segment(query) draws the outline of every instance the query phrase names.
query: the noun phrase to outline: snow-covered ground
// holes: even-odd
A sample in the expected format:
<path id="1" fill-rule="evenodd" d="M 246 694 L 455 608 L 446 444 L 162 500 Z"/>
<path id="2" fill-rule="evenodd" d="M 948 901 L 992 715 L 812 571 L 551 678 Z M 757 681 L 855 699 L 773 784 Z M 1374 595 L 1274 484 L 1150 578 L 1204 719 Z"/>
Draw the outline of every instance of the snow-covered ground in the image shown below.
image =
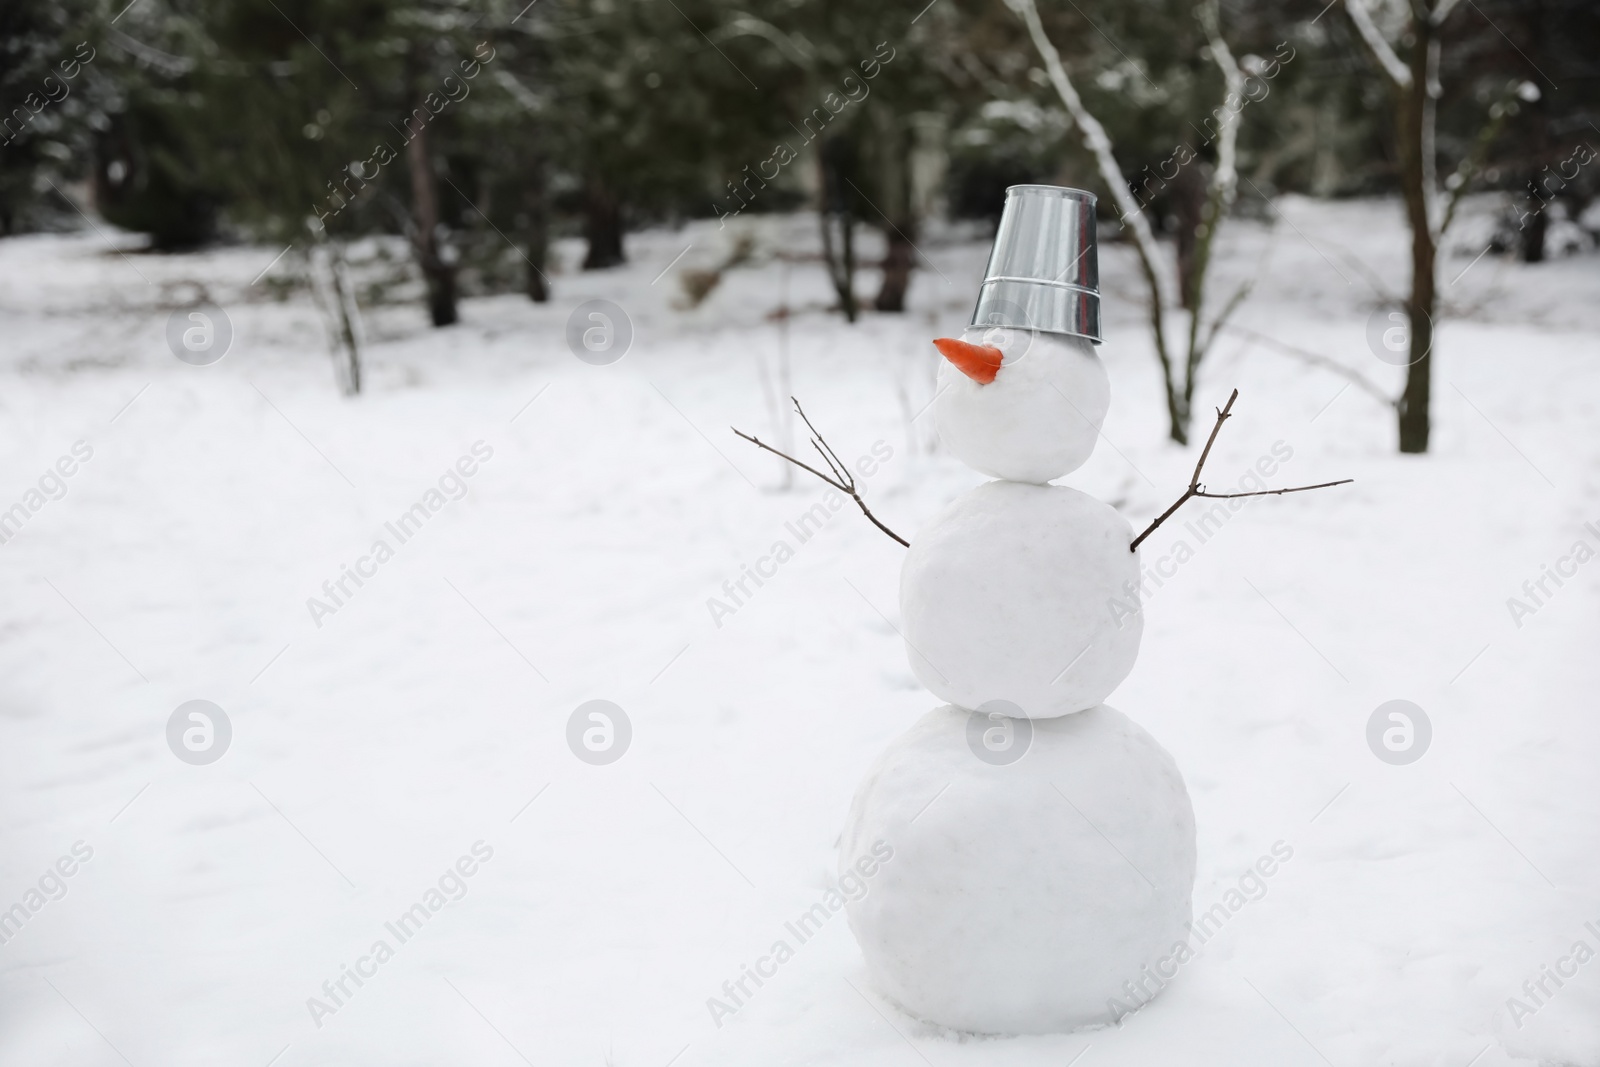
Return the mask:
<path id="1" fill-rule="evenodd" d="M 781 326 L 770 318 L 788 271 L 793 388 L 843 457 L 893 452 L 863 487 L 880 518 L 906 536 L 980 477 L 931 446 L 932 337 L 957 332 L 970 308 L 987 241 L 954 231 L 929 238 L 908 314 L 842 324 L 814 262 L 786 268 L 768 254 L 815 247 L 809 219 L 765 220 L 757 265 L 734 271 L 698 310 L 679 310 L 678 271 L 715 262 L 729 239 L 712 225 L 632 236 L 628 268 L 581 275 L 571 246 L 547 307 L 510 296 L 466 301 L 461 326 L 433 331 L 412 306 L 372 312 L 367 393 L 340 398 L 310 300 L 272 301 L 255 278 L 279 250 L 255 247 L 169 257 L 109 252 L 98 234 L 0 241 L 0 512 L 22 501 L 28 521 L 0 550 L 0 910 L 20 904 L 0 946 L 0 1063 L 37 1065 L 405 1065 L 1040 1064 L 1600 1064 L 1600 963 L 1573 947 L 1600 950 L 1600 562 L 1585 562 L 1519 621 L 1506 606 L 1582 540 L 1600 549 L 1600 284 L 1593 255 L 1526 267 L 1464 249 L 1445 261 L 1432 454 L 1399 457 L 1391 412 L 1343 379 L 1285 354 L 1260 337 L 1327 355 L 1393 389 L 1400 380 L 1365 341 L 1380 289 L 1403 289 L 1405 235 L 1395 203 L 1285 200 L 1271 222 L 1227 230 L 1221 277 L 1259 281 L 1204 372 L 1203 403 L 1242 395 L 1206 470 L 1213 486 L 1231 485 L 1278 446 L 1276 485 L 1354 477 L 1352 487 L 1251 502 L 1201 540 L 1180 520 L 1146 542 L 1146 565 L 1192 548 L 1150 597 L 1139 666 L 1111 700 L 1170 749 L 1188 781 L 1200 830 L 1196 914 L 1222 903 L 1225 920 L 1162 995 L 1115 1030 L 1001 1040 L 932 1032 L 873 994 L 842 914 L 801 945 L 784 926 L 824 895 L 850 794 L 876 754 L 934 702 L 913 680 L 896 629 L 900 547 L 847 511 L 802 544 L 786 528 L 822 497 L 728 431 L 775 432 L 761 376 L 776 366 Z M 1142 525 L 1181 491 L 1196 453 L 1169 446 L 1128 250 L 1102 249 L 1113 409 L 1093 461 L 1068 479 Z M 194 368 L 167 351 L 165 322 L 198 281 L 229 314 L 236 338 L 222 363 Z M 568 312 L 588 298 L 614 299 L 632 315 L 633 350 L 610 367 L 579 362 L 563 340 Z M 1391 767 L 1367 748 L 1368 717 L 1390 699 L 1413 700 L 1432 720 L 1432 746 L 1418 763 Z M 231 748 L 208 767 L 181 763 L 166 744 L 168 716 L 190 699 L 213 700 L 232 720 Z M 568 750 L 567 720 L 579 703 L 600 697 L 626 709 L 633 741 L 620 761 L 593 767 Z M 720 1026 L 707 1005 L 783 938 L 796 952 Z M 782 538 L 796 549 L 773 577 L 716 621 L 706 604 Z M 395 550 L 320 620 L 306 606 L 382 538 Z M 385 528 L 442 482 L 443 504 L 404 545 Z M 429 918 L 403 942 L 387 928 L 420 901 Z M 1288 853 L 1270 878 L 1240 880 L 1260 858 Z"/>

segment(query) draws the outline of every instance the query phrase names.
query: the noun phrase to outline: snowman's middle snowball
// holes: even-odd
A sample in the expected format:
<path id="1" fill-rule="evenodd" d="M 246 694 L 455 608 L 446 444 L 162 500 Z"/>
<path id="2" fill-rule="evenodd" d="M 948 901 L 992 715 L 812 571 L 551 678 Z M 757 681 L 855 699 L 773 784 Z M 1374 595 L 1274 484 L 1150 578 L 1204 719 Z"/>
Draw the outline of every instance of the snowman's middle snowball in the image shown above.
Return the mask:
<path id="1" fill-rule="evenodd" d="M 1028 718 L 1048 718 L 1082 711 L 1102 703 L 1133 668 L 1142 632 L 1143 612 L 1125 609 L 1138 604 L 1139 556 L 1129 550 L 1132 528 L 1114 509 L 1070 487 L 994 481 L 961 495 L 914 537 L 902 569 L 900 602 L 908 659 L 917 678 L 937 696 L 963 709 L 978 710 L 991 701 L 1007 701 Z"/>

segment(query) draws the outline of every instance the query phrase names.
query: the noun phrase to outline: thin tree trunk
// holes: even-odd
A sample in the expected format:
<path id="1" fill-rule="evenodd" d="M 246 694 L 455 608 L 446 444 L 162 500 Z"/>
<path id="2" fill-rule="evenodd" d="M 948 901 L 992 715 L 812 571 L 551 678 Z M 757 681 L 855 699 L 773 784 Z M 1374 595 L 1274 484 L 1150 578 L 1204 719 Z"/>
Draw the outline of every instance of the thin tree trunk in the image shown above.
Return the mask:
<path id="1" fill-rule="evenodd" d="M 888 231 L 886 252 L 883 263 L 881 284 L 874 305 L 878 312 L 903 312 L 913 266 L 914 249 L 906 228 L 914 226 L 914 222 L 906 217 Z"/>
<path id="2" fill-rule="evenodd" d="M 1427 157 L 1432 138 L 1429 122 L 1433 111 L 1429 97 L 1433 77 L 1432 62 L 1438 54 L 1434 39 L 1435 29 L 1426 11 L 1410 21 L 1413 40 L 1409 57 L 1410 83 L 1396 87 L 1398 147 L 1402 191 L 1412 238 L 1412 277 L 1408 308 L 1410 350 L 1407 378 L 1398 411 L 1399 448 L 1402 453 L 1425 453 L 1428 448 L 1430 432 L 1431 366 L 1434 315 L 1436 308 L 1436 243 Z"/>
<path id="3" fill-rule="evenodd" d="M 1526 263 L 1543 262 L 1548 222 L 1545 211 L 1555 194 L 1540 180 L 1550 162 L 1549 113 L 1546 96 L 1541 92 L 1536 100 L 1524 102 L 1522 110 L 1526 116 L 1519 121 L 1530 130 L 1528 176 L 1527 182 L 1529 211 L 1519 232 L 1518 249 L 1519 258 Z M 1537 52 L 1541 37 L 1543 4 L 1534 3 L 1523 18 L 1528 31 L 1529 47 Z"/>
<path id="4" fill-rule="evenodd" d="M 336 376 L 341 392 L 347 395 L 359 395 L 362 385 L 361 350 L 364 338 L 360 323 L 358 304 L 340 243 L 328 238 L 323 231 L 307 254 L 307 272 L 314 301 L 322 315 L 327 332 L 330 352 L 334 356 Z"/>
<path id="5" fill-rule="evenodd" d="M 435 327 L 449 326 L 458 320 L 455 269 L 443 259 L 439 246 L 439 199 L 429 144 L 428 126 L 420 125 L 407 145 L 407 158 L 412 189 L 413 245 L 424 277 L 431 321 Z"/>
<path id="6" fill-rule="evenodd" d="M 880 108 L 875 111 L 877 173 L 880 191 L 878 207 L 884 214 L 886 246 L 879 290 L 874 302 L 877 312 L 903 313 L 915 254 L 914 242 L 917 223 L 912 203 L 910 165 L 911 138 L 905 123 L 888 109 Z"/>
<path id="7" fill-rule="evenodd" d="M 355 289 L 341 245 L 334 243 L 331 247 L 331 262 L 334 293 L 339 306 L 340 339 L 345 353 L 344 378 L 350 395 L 359 395 L 362 388 L 361 350 L 364 340 Z"/>
<path id="8" fill-rule="evenodd" d="M 1055 47 L 1044 30 L 1034 0 L 1007 0 L 1008 5 L 1021 17 L 1040 56 L 1044 61 L 1047 75 L 1080 132 L 1085 146 L 1095 158 L 1097 169 L 1117 209 L 1120 223 L 1129 231 L 1149 293 L 1148 312 L 1154 346 L 1161 369 L 1168 412 L 1170 439 L 1180 444 L 1187 444 L 1188 412 L 1182 407 L 1181 394 L 1174 381 L 1173 362 L 1166 340 L 1165 310 L 1170 305 L 1162 284 L 1161 254 L 1143 208 L 1137 203 L 1113 153 L 1111 141 L 1104 128 L 1082 102 Z"/>
<path id="9" fill-rule="evenodd" d="M 549 302 L 550 286 L 546 272 L 549 237 L 549 213 L 543 160 L 536 160 L 531 164 L 528 183 L 525 187 L 527 218 L 525 256 L 528 262 L 526 277 L 526 291 L 531 301 L 538 303 Z"/>
<path id="10" fill-rule="evenodd" d="M 1547 231 L 1547 222 L 1545 211 L 1546 202 L 1534 197 L 1531 201 L 1531 209 L 1527 214 L 1518 235 L 1518 254 L 1522 262 L 1529 263 L 1543 262 Z"/>
<path id="11" fill-rule="evenodd" d="M 584 270 L 603 269 L 623 264 L 625 260 L 620 202 L 602 178 L 591 175 L 586 182 L 584 195 L 585 235 L 587 243 L 587 253 L 583 265 Z"/>
<path id="12" fill-rule="evenodd" d="M 1178 285 L 1181 308 L 1192 313 L 1199 311 L 1199 298 L 1196 275 L 1197 254 L 1207 201 L 1207 182 L 1202 163 L 1197 159 L 1181 169 L 1170 186 L 1173 200 L 1173 210 L 1177 226 L 1175 237 Z M 1236 117 L 1228 121 L 1237 121 Z"/>
<path id="13" fill-rule="evenodd" d="M 853 220 L 850 204 L 843 191 L 844 165 L 840 157 L 846 149 L 836 142 L 824 142 L 818 146 L 817 156 L 820 178 L 818 211 L 825 264 L 847 321 L 854 324 L 858 315 L 858 306 L 853 288 L 855 268 Z M 840 237 L 836 247 L 833 231 L 833 219 L 836 214 L 839 221 Z"/>

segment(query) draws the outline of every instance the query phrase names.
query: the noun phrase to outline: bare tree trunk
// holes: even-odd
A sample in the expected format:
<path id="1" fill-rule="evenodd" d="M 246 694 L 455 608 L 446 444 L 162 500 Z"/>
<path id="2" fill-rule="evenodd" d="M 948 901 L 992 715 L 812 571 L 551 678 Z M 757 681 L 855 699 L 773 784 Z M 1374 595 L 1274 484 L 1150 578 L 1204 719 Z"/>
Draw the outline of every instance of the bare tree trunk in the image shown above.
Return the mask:
<path id="1" fill-rule="evenodd" d="M 1196 159 L 1181 169 L 1170 185 L 1177 228 L 1175 236 L 1178 281 L 1180 304 L 1183 309 L 1192 313 L 1198 310 L 1198 297 L 1196 281 L 1196 253 L 1200 240 L 1207 199 L 1207 181 L 1200 161 Z"/>
<path id="2" fill-rule="evenodd" d="M 364 340 L 355 292 L 340 242 L 327 238 L 325 231 L 319 234 L 307 257 L 307 269 L 314 301 L 322 315 L 327 332 L 330 352 L 334 357 L 336 376 L 341 392 L 347 395 L 359 395 L 362 385 L 361 350 Z"/>
<path id="3" fill-rule="evenodd" d="M 1242 286 L 1202 331 L 1201 315 L 1210 248 L 1234 198 L 1237 175 L 1234 156 L 1238 125 L 1236 113 L 1222 126 L 1216 167 L 1208 182 L 1203 227 L 1197 230 L 1190 278 L 1196 310 L 1189 315 L 1187 351 L 1180 369 L 1166 340 L 1166 310 L 1178 302 L 1168 295 L 1162 279 L 1168 271 L 1143 208 L 1137 203 L 1114 155 L 1110 138 L 1076 91 L 1057 50 L 1044 29 L 1034 0 L 1005 0 L 1024 22 L 1050 81 L 1079 130 L 1133 244 L 1148 291 L 1148 310 L 1152 339 L 1161 368 L 1169 421 L 1169 437 L 1176 443 L 1187 445 L 1192 403 L 1199 366 L 1225 320 L 1247 295 L 1249 286 Z M 1206 30 L 1212 60 L 1222 72 L 1227 90 L 1223 101 L 1242 98 L 1244 76 L 1221 34 L 1217 0 L 1200 0 L 1195 10 Z"/>
<path id="4" fill-rule="evenodd" d="M 1545 95 L 1541 92 L 1535 100 L 1523 102 L 1521 110 L 1527 116 L 1519 121 L 1530 130 L 1530 158 L 1527 165 L 1528 177 L 1526 183 L 1530 212 L 1526 214 L 1518 236 L 1518 255 L 1524 263 L 1542 262 L 1544 258 L 1548 221 L 1545 210 L 1555 194 L 1540 181 L 1550 161 L 1549 113 Z M 1543 5 L 1534 2 L 1524 16 L 1530 42 L 1529 47 L 1536 50 L 1541 40 Z"/>
<path id="5" fill-rule="evenodd" d="M 444 260 L 439 244 L 440 214 L 437 186 L 429 145 L 428 127 L 424 124 L 418 127 L 407 145 L 407 159 L 412 191 L 413 247 L 424 277 L 431 321 L 435 327 L 448 326 L 458 321 L 455 268 Z"/>
<path id="6" fill-rule="evenodd" d="M 1408 60 L 1403 62 L 1375 25 L 1364 0 L 1345 0 L 1346 9 L 1361 41 L 1389 82 L 1393 97 L 1400 184 L 1411 234 L 1411 289 L 1407 304 L 1409 323 L 1409 362 L 1406 384 L 1397 407 L 1399 448 L 1402 453 L 1424 453 L 1428 450 L 1430 432 L 1431 364 L 1437 296 L 1436 261 L 1440 236 L 1447 228 L 1468 175 L 1457 172 L 1461 179 L 1441 217 L 1435 203 L 1436 191 L 1434 125 L 1439 88 L 1436 81 L 1440 54 L 1440 27 L 1456 0 L 1415 0 L 1402 38 L 1410 50 Z"/>
<path id="7" fill-rule="evenodd" d="M 1544 202 L 1533 197 L 1532 208 L 1525 216 L 1525 221 L 1518 232 L 1518 255 L 1523 263 L 1537 263 L 1543 261 L 1547 232 L 1547 222 Z"/>
<path id="8" fill-rule="evenodd" d="M 913 263 L 914 248 L 906 228 L 914 226 L 914 222 L 907 217 L 887 232 L 887 246 L 882 269 L 882 280 L 874 305 L 876 310 L 882 312 L 904 312 L 906 295 L 908 290 Z"/>
<path id="9" fill-rule="evenodd" d="M 793 396 L 789 355 L 789 321 L 791 314 L 789 303 L 789 286 L 791 266 L 791 255 L 780 252 L 777 257 L 779 262 L 779 295 L 778 306 L 771 316 L 777 322 L 777 352 L 775 365 L 770 367 L 757 351 L 758 368 L 773 427 L 773 432 L 780 452 L 792 453 L 792 422 L 791 407 L 783 401 Z M 783 462 L 781 488 L 785 492 L 793 487 L 793 465 Z"/>
<path id="10" fill-rule="evenodd" d="M 1430 57 L 1437 58 L 1436 28 L 1426 13 L 1411 21 L 1412 43 L 1409 61 L 1410 83 L 1397 87 L 1397 127 L 1401 186 L 1412 237 L 1411 257 L 1412 265 L 1411 290 L 1407 309 L 1409 321 L 1409 365 L 1398 417 L 1399 447 L 1402 453 L 1425 453 L 1428 448 L 1430 432 L 1431 356 L 1436 295 L 1436 264 L 1437 252 L 1432 205 L 1431 167 L 1432 117 L 1431 85 L 1434 73 Z"/>
<path id="11" fill-rule="evenodd" d="M 824 258 L 830 279 L 839 298 L 841 308 L 848 322 L 855 323 L 859 310 L 853 287 L 855 266 L 853 213 L 850 200 L 844 189 L 846 166 L 844 156 L 849 150 L 838 141 L 820 143 L 817 156 L 821 177 L 818 208 Z M 840 236 L 836 246 L 833 230 L 833 216 L 838 218 Z"/>
<path id="12" fill-rule="evenodd" d="M 583 265 L 584 270 L 604 269 L 623 264 L 625 260 L 620 201 L 606 182 L 596 175 L 590 175 L 586 181 L 584 194 L 585 236 L 588 248 Z"/>
<path id="13" fill-rule="evenodd" d="M 543 159 L 536 159 L 530 166 L 529 180 L 524 190 L 527 215 L 525 256 L 528 263 L 526 279 L 526 292 L 532 302 L 545 303 L 550 299 L 550 286 L 546 272 L 549 236 L 549 212 Z"/>
<path id="14" fill-rule="evenodd" d="M 1546 173 L 1550 160 L 1550 110 L 1544 93 L 1539 93 L 1538 98 L 1523 102 L 1523 125 L 1528 126 L 1528 140 L 1531 148 L 1527 183 L 1533 212 L 1526 220 L 1518 237 L 1518 257 L 1524 262 L 1544 262 L 1544 239 L 1549 221 L 1543 213 L 1556 195 L 1541 180 L 1541 174 Z M 1522 24 L 1529 51 L 1541 59 L 1544 40 L 1544 4 L 1539 0 L 1522 4 Z M 1542 77 L 1537 66 L 1533 68 L 1533 77 Z M 1533 59 L 1528 59 L 1528 66 L 1533 66 Z"/>
<path id="15" fill-rule="evenodd" d="M 915 254 L 914 244 L 917 221 L 913 210 L 910 168 L 911 136 L 903 120 L 886 109 L 876 111 L 876 151 L 880 193 L 878 207 L 884 214 L 886 247 L 879 291 L 874 302 L 877 312 L 903 313 Z"/>

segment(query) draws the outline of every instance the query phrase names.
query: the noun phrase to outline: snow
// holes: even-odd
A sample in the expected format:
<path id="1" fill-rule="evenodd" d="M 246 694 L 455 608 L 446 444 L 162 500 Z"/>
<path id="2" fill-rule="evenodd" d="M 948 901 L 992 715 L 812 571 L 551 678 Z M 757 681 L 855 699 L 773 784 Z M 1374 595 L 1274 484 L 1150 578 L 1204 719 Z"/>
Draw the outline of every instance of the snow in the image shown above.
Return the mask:
<path id="1" fill-rule="evenodd" d="M 856 795 L 841 843 L 839 878 L 850 920 L 876 988 L 917 1017 L 951 1029 L 988 1034 L 1049 1033 L 1110 1024 L 1151 999 L 1193 954 L 1186 942 L 1195 872 L 1195 819 L 1179 770 L 1156 740 L 1115 709 L 1102 705 L 1074 715 L 1032 722 L 947 707 L 932 710 L 892 744 L 871 770 Z M 883 861 L 856 869 L 859 856 Z"/>
<path id="2" fill-rule="evenodd" d="M 899 598 L 906 655 L 915 676 L 936 696 L 966 710 L 1001 710 L 1008 715 L 1042 719 L 1084 711 L 1102 703 L 1133 670 L 1143 629 L 1139 590 L 1140 554 L 1128 550 L 1134 534 L 1126 520 L 1109 506 L 1072 487 L 993 480 L 963 494 L 917 531 L 905 556 Z"/>
<path id="3" fill-rule="evenodd" d="M 1192 794 L 1198 831 L 1197 918 L 1222 903 L 1228 918 L 1161 996 L 1116 1029 L 1000 1040 L 968 1038 L 919 1025 L 873 994 L 847 925 L 835 916 L 719 1027 L 706 1006 L 828 891 L 851 793 L 881 751 L 937 703 L 906 667 L 894 604 L 904 551 L 847 507 L 790 532 L 824 498 L 726 430 L 777 434 L 761 385 L 779 353 L 781 263 L 737 270 L 695 311 L 678 311 L 673 271 L 715 262 L 728 235 L 711 224 L 633 236 L 627 269 L 582 275 L 570 245 L 549 307 L 512 296 L 468 300 L 462 326 L 436 332 L 414 306 L 373 311 L 366 396 L 341 400 L 310 301 L 268 299 L 278 247 L 167 257 L 110 253 L 97 233 L 0 241 L 0 511 L 12 507 L 81 439 L 91 456 L 0 550 L 0 910 L 40 887 L 39 906 L 0 948 L 0 1062 L 36 1064 L 520 1064 L 1064 1064 L 1413 1064 L 1600 1063 L 1600 962 L 1550 982 L 1578 940 L 1600 948 L 1596 838 L 1600 564 L 1582 563 L 1516 624 L 1506 603 L 1600 529 L 1600 311 L 1592 256 L 1520 266 L 1463 243 L 1444 263 L 1432 453 L 1396 456 L 1392 413 L 1355 386 L 1240 332 L 1226 332 L 1202 375 L 1201 410 L 1242 391 L 1206 476 L 1229 487 L 1271 458 L 1275 485 L 1354 477 L 1354 486 L 1258 501 L 1204 524 L 1197 502 L 1140 547 L 1151 580 L 1140 661 L 1113 701 L 1171 752 Z M 906 316 L 829 317 L 823 272 L 803 263 L 790 271 L 788 343 L 795 393 L 846 461 L 890 452 L 858 480 L 876 515 L 907 538 L 982 477 L 930 446 L 935 337 L 960 335 L 988 247 L 980 234 L 930 232 Z M 1405 281 L 1405 236 L 1397 203 L 1282 198 L 1261 222 L 1224 230 L 1215 293 L 1256 275 L 1238 324 L 1282 343 L 1326 355 L 1393 391 L 1401 375 L 1367 350 L 1366 322 Z M 1094 458 L 1066 480 L 1143 526 L 1182 491 L 1197 453 L 1164 444 L 1160 396 L 1128 249 L 1102 246 L 1111 408 Z M 306 605 L 481 441 L 494 455 L 319 628 Z M 179 363 L 163 340 L 168 311 L 201 289 L 232 318 L 233 351 L 209 368 Z M 564 346 L 566 314 L 588 298 L 619 302 L 634 320 L 633 350 L 612 366 L 582 364 Z M 1411 699 L 1431 716 L 1433 746 L 1417 763 L 1393 767 L 1367 749 L 1366 720 L 1390 699 Z M 165 744 L 167 718 L 193 699 L 213 700 L 232 720 L 232 748 L 208 767 L 182 763 Z M 572 711 L 590 699 L 613 700 L 631 719 L 632 747 L 607 766 L 580 761 L 564 740 Z M 348 967 L 377 967 L 317 1028 L 306 1003 Z M 814 249 L 812 220 L 759 220 L 764 248 Z M 434 890 L 447 901 L 403 944 L 385 928 Z M 491 850 L 457 900 L 439 886 L 478 843 Z M 1293 852 L 1257 893 L 1246 875 L 1282 841 Z M 774 574 L 728 598 L 747 565 Z"/>

